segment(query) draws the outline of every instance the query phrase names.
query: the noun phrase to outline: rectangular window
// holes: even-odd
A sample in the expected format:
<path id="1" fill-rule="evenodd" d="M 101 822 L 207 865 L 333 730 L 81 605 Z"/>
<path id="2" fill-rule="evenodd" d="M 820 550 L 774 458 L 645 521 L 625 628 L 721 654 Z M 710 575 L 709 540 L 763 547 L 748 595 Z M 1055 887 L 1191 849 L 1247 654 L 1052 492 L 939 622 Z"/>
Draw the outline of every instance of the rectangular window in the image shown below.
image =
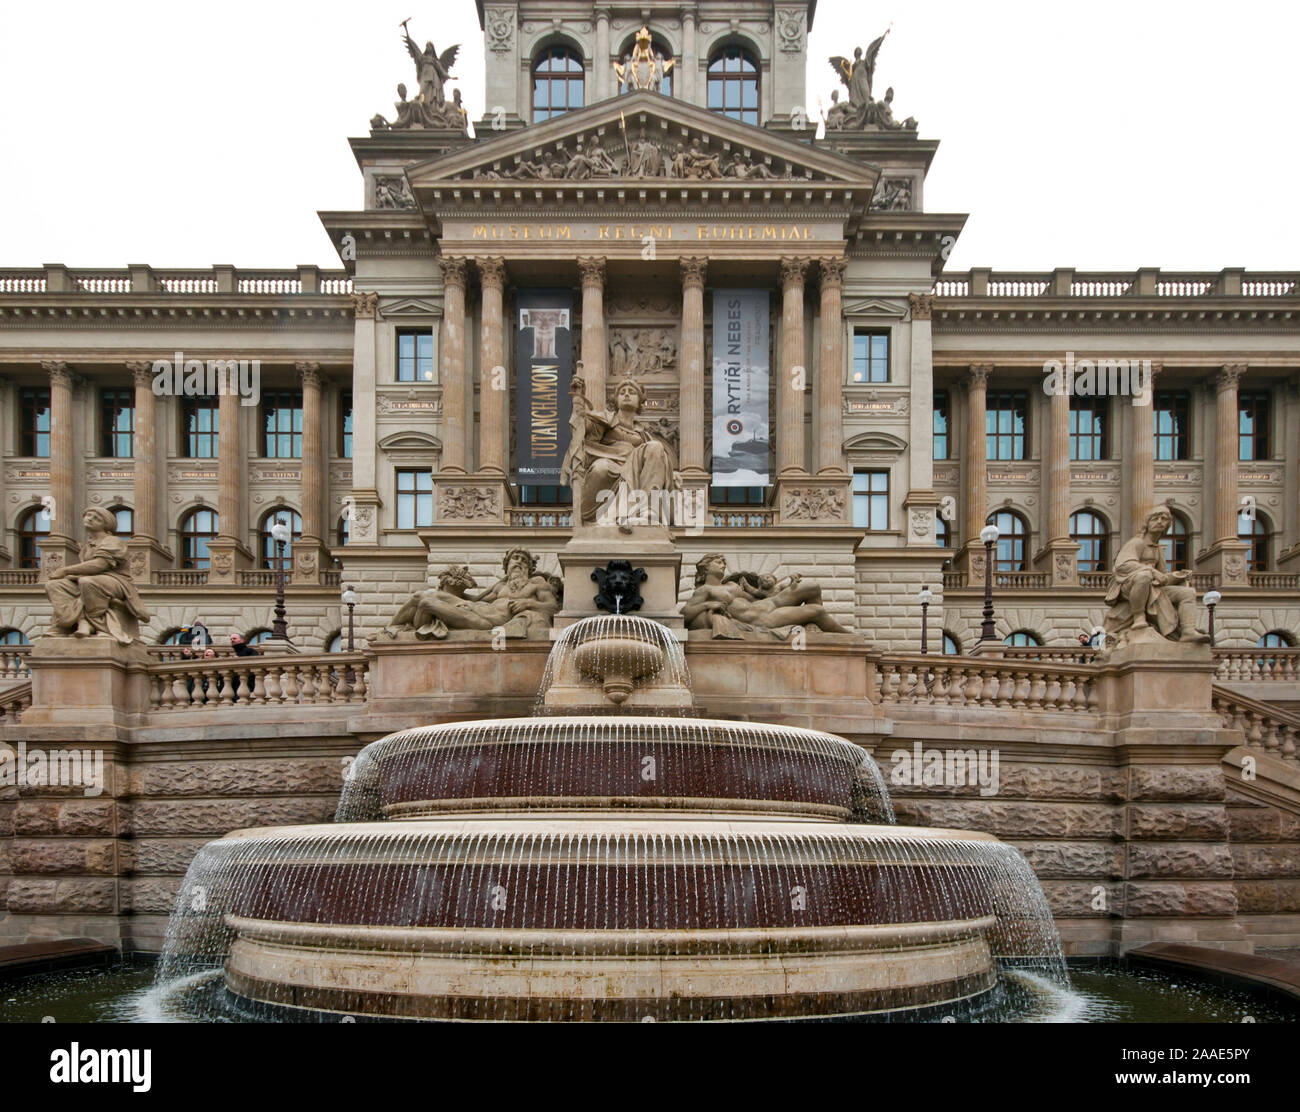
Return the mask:
<path id="1" fill-rule="evenodd" d="M 933 397 L 933 460 L 946 460 L 950 458 L 949 413 L 949 397 L 947 391 L 935 391 Z"/>
<path id="2" fill-rule="evenodd" d="M 1239 460 L 1244 461 L 1264 460 L 1270 458 L 1269 436 L 1270 408 L 1270 395 L 1268 391 L 1241 391 L 1238 395 L 1239 433 Z"/>
<path id="3" fill-rule="evenodd" d="M 567 485 L 520 485 L 519 492 L 521 505 L 554 506 L 569 505 L 572 501 L 571 487 Z"/>
<path id="4" fill-rule="evenodd" d="M 431 331 L 406 331 L 397 333 L 397 382 L 433 382 L 433 336 Z"/>
<path id="5" fill-rule="evenodd" d="M 397 498 L 397 519 L 396 524 L 398 529 L 411 529 L 433 526 L 433 496 L 432 473 L 430 469 L 401 469 L 396 472 Z"/>
<path id="6" fill-rule="evenodd" d="M 709 491 L 709 501 L 711 505 L 745 505 L 760 506 L 765 505 L 767 488 L 763 486 L 739 486 L 735 487 L 725 486 L 710 486 Z"/>
<path id="7" fill-rule="evenodd" d="M 183 399 L 181 449 L 185 458 L 202 459 L 216 459 L 219 454 L 219 403 L 216 398 L 197 397 Z"/>
<path id="8" fill-rule="evenodd" d="M 134 389 L 100 389 L 100 455 L 120 459 L 131 458 L 133 450 Z"/>
<path id="9" fill-rule="evenodd" d="M 50 453 L 50 391 L 48 387 L 22 388 L 20 396 L 19 456 L 48 459 Z"/>
<path id="10" fill-rule="evenodd" d="M 263 392 L 261 408 L 263 434 L 262 455 L 267 458 L 298 459 L 302 458 L 302 394 L 300 390 L 272 390 Z"/>
<path id="11" fill-rule="evenodd" d="M 1023 460 L 1027 458 L 1027 418 L 1028 406 L 1027 393 L 1023 391 L 990 391 L 987 396 L 986 407 L 986 460 Z"/>
<path id="12" fill-rule="evenodd" d="M 353 413 L 352 390 L 341 390 L 339 397 L 339 423 L 338 434 L 339 454 L 344 458 L 352 458 Z"/>
<path id="13" fill-rule="evenodd" d="M 1154 400 L 1154 458 L 1159 461 L 1177 461 L 1190 459 L 1190 397 L 1188 391 L 1165 391 L 1156 393 Z"/>
<path id="14" fill-rule="evenodd" d="M 883 383 L 889 381 L 889 332 L 877 332 L 855 331 L 853 339 L 853 354 L 852 383 Z"/>
<path id="15" fill-rule="evenodd" d="M 1069 401 L 1070 460 L 1075 461 L 1105 460 L 1109 456 L 1108 435 L 1108 397 L 1074 396 Z"/>
<path id="16" fill-rule="evenodd" d="M 887 531 L 889 527 L 889 472 L 855 470 L 853 476 L 853 525 L 875 532 Z"/>

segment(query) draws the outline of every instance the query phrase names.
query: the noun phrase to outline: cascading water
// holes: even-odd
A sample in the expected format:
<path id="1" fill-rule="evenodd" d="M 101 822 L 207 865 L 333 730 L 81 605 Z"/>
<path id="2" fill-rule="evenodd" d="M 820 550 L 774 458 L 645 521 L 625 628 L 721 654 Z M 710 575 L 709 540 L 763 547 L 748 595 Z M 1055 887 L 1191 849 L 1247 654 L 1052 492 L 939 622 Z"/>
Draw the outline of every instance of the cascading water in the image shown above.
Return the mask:
<path id="1" fill-rule="evenodd" d="M 695 718 L 681 645 L 659 624 L 631 615 L 586 618 L 563 631 L 550 654 L 535 717 L 403 730 L 366 746 L 349 772 L 333 825 L 247 830 L 208 845 L 196 856 L 178 895 L 158 978 L 187 988 L 193 1013 L 324 1020 L 341 1016 L 478 1020 L 899 1018 L 996 1012 L 1008 970 L 1053 985 L 1067 985 L 1059 941 L 1040 886 L 1021 854 L 986 834 L 896 827 L 884 781 L 863 748 L 812 730 Z"/>

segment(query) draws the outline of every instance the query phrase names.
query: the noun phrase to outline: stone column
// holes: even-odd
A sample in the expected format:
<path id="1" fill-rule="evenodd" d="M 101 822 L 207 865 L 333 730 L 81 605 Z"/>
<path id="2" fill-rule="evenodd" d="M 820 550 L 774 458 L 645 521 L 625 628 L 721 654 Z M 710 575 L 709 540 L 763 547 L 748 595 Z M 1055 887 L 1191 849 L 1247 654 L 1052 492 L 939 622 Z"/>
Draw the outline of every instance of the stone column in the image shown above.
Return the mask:
<path id="1" fill-rule="evenodd" d="M 319 584 L 331 560 L 326 545 L 326 531 L 323 524 L 325 461 L 321 399 L 322 385 L 319 363 L 306 361 L 295 364 L 301 380 L 303 403 L 303 430 L 300 490 L 302 525 L 302 538 L 293 544 L 293 558 L 291 573 L 295 584 Z"/>
<path id="2" fill-rule="evenodd" d="M 240 572 L 252 566 L 252 554 L 244 541 L 245 521 L 243 494 L 243 479 L 247 464 L 242 437 L 240 397 L 235 389 L 223 389 L 219 396 L 218 481 L 218 536 L 209 542 L 210 562 L 208 583 L 237 584 Z"/>
<path id="3" fill-rule="evenodd" d="M 842 311 L 842 287 L 847 261 L 844 257 L 820 258 L 820 347 L 818 373 L 819 442 L 817 456 L 818 474 L 843 474 L 842 390 L 844 325 Z"/>
<path id="4" fill-rule="evenodd" d="M 353 423 L 351 496 L 345 512 L 349 515 L 349 546 L 377 544 L 378 540 L 378 514 L 380 502 L 376 482 L 376 323 L 378 293 L 356 292 L 352 296 L 355 316 L 352 382 Z"/>
<path id="5" fill-rule="evenodd" d="M 1290 541 L 1276 561 L 1279 570 L 1293 572 L 1300 571 L 1300 462 L 1295 453 L 1290 453 L 1286 465 L 1284 486 L 1290 493 L 1290 503 L 1283 518 L 1284 537 Z M 1286 400 L 1283 416 L 1283 444 L 1300 444 L 1300 375 L 1292 377 L 1282 393 Z"/>
<path id="6" fill-rule="evenodd" d="M 964 383 L 966 390 L 966 422 L 964 450 L 964 498 L 962 522 L 963 547 L 960 559 L 968 572 L 971 586 L 983 585 L 985 551 L 979 537 L 988 513 L 986 440 L 986 395 L 988 379 L 993 369 L 992 364 L 971 365 Z"/>
<path id="7" fill-rule="evenodd" d="M 609 97 L 613 86 L 614 76 L 610 59 L 611 52 L 610 35 L 610 10 L 604 6 L 595 10 L 596 27 L 594 73 L 595 100 L 599 101 Z"/>
<path id="8" fill-rule="evenodd" d="M 786 257 L 781 260 L 783 301 L 782 336 L 780 371 L 776 384 L 778 439 L 776 444 L 778 478 L 806 474 L 804 435 L 804 392 L 807 373 L 804 364 L 804 279 L 809 264 L 806 258 Z"/>
<path id="9" fill-rule="evenodd" d="M 906 521 L 906 544 L 910 546 L 932 546 L 937 544 L 936 523 L 939 500 L 933 489 L 933 409 L 934 387 L 932 332 L 933 295 L 910 293 L 909 300 L 911 321 L 909 381 L 910 395 L 909 422 L 908 481 L 903 504 Z M 930 582 L 937 584 L 941 582 L 941 560 L 934 564 Z"/>
<path id="10" fill-rule="evenodd" d="M 441 365 L 442 389 L 442 471 L 465 474 L 467 468 L 467 426 L 469 418 L 466 383 L 465 330 L 466 259 L 444 257 L 439 260 L 444 282 L 444 314 L 442 322 Z"/>
<path id="11" fill-rule="evenodd" d="M 134 386 L 133 481 L 133 535 L 128 542 L 130 553 L 130 569 L 137 582 L 148 582 L 154 570 L 171 566 L 171 555 L 164 546 L 158 519 L 157 476 L 160 464 L 157 452 L 157 426 L 156 397 L 153 390 L 152 364 L 148 362 L 131 362 L 126 365 L 132 371 Z"/>
<path id="12" fill-rule="evenodd" d="M 1210 380 L 1216 391 L 1216 412 L 1214 506 L 1212 542 L 1204 560 L 1198 563 L 1198 571 L 1207 570 L 1217 574 L 1219 586 L 1248 586 L 1247 567 L 1248 544 L 1238 540 L 1238 516 L 1240 508 L 1238 494 L 1239 449 L 1238 384 L 1247 369 L 1245 364 L 1224 365 Z"/>
<path id="13" fill-rule="evenodd" d="M 604 317 L 605 258 L 595 256 L 583 256 L 578 258 L 582 289 L 582 352 L 583 374 L 587 399 L 593 409 L 603 410 L 607 404 L 606 363 L 607 344 Z"/>
<path id="14" fill-rule="evenodd" d="M 1078 582 L 1077 556 L 1079 547 L 1069 537 L 1069 519 L 1071 500 L 1071 469 L 1069 427 L 1070 397 L 1066 384 L 1062 382 L 1048 397 L 1048 434 L 1046 444 L 1046 485 L 1045 500 L 1048 509 L 1043 548 L 1033 556 L 1035 569 L 1050 573 L 1054 585 L 1072 585 Z"/>
<path id="15" fill-rule="evenodd" d="M 682 11 L 683 39 L 682 56 L 675 65 L 671 76 L 675 87 L 674 91 L 676 98 L 688 103 L 695 103 L 696 75 L 698 68 L 696 41 L 696 12 L 689 8 Z"/>
<path id="16" fill-rule="evenodd" d="M 48 538 L 39 544 L 40 577 L 43 581 L 50 572 L 79 560 L 78 525 L 80 516 L 75 501 L 77 454 L 73 422 L 73 391 L 76 378 L 64 361 L 45 361 L 42 366 L 49 376 L 51 398 L 50 421 L 50 494 L 53 501 L 50 507 L 50 532 Z"/>
<path id="17" fill-rule="evenodd" d="M 503 300 L 504 296 L 505 262 L 501 257 L 476 258 L 482 291 L 481 312 L 480 411 L 479 472 L 503 477 L 508 421 L 509 384 L 505 373 Z"/>
<path id="18" fill-rule="evenodd" d="M 704 398 L 704 287 L 708 260 L 700 257 L 684 257 L 680 261 L 683 288 L 679 410 L 680 438 L 679 463 L 685 485 L 689 488 L 702 485 L 707 487 L 709 476 L 704 467 L 704 429 L 705 425 Z"/>
<path id="19" fill-rule="evenodd" d="M 1129 537 L 1140 532 L 1145 518 L 1155 505 L 1154 439 L 1154 381 L 1161 367 L 1153 362 L 1151 387 L 1144 404 L 1131 406 L 1131 443 L 1127 461 L 1130 471 Z"/>

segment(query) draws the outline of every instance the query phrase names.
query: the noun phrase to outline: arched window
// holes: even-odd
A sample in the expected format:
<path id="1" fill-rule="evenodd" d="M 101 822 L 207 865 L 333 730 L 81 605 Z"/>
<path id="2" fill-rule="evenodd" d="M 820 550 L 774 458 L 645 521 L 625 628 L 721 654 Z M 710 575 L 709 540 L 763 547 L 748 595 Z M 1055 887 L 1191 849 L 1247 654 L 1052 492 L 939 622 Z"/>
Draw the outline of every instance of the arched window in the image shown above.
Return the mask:
<path id="1" fill-rule="evenodd" d="M 18 568 L 33 569 L 39 568 L 39 543 L 50 534 L 50 513 L 44 506 L 30 508 L 18 521 Z"/>
<path id="2" fill-rule="evenodd" d="M 116 521 L 115 533 L 118 537 L 129 539 L 133 533 L 133 509 L 120 505 L 109 508 L 109 512 L 115 515 Z"/>
<path id="3" fill-rule="evenodd" d="M 533 122 L 537 123 L 584 106 L 585 79 L 583 62 L 580 53 L 567 45 L 556 45 L 543 49 L 534 59 L 532 70 L 532 94 Z"/>
<path id="4" fill-rule="evenodd" d="M 952 534 L 950 523 L 940 513 L 936 517 L 936 542 L 938 546 L 945 548 L 951 548 Z"/>
<path id="5" fill-rule="evenodd" d="M 757 61 L 750 52 L 736 45 L 723 46 L 710 57 L 707 74 L 708 108 L 741 122 L 759 126 L 759 93 L 760 71 Z"/>
<path id="6" fill-rule="evenodd" d="M 1088 511 L 1078 511 L 1070 516 L 1069 521 L 1070 539 L 1079 544 L 1078 561 L 1078 571 L 1083 572 L 1096 572 L 1108 570 L 1109 533 L 1106 524 L 1098 514 Z"/>
<path id="7" fill-rule="evenodd" d="M 1179 512 L 1172 511 L 1172 524 L 1170 530 L 1160 542 L 1166 567 L 1170 571 L 1190 570 L 1189 541 L 1190 530 L 1187 521 Z"/>
<path id="8" fill-rule="evenodd" d="M 1014 647 L 1031 647 L 1041 645 L 1041 641 L 1033 632 L 1026 630 L 1017 630 L 1008 635 L 1004 640 L 1004 645 Z"/>
<path id="9" fill-rule="evenodd" d="M 284 554 L 286 570 L 292 566 L 292 543 L 302 538 L 302 522 L 301 515 L 288 507 L 279 507 L 268 512 L 263 518 L 259 526 L 259 548 L 261 568 L 275 570 L 277 566 L 277 557 L 276 544 L 270 528 L 278 521 L 290 527 L 291 539 L 285 546 Z"/>
<path id="10" fill-rule="evenodd" d="M 338 546 L 345 546 L 349 543 L 350 529 L 350 514 L 346 513 L 339 518 L 336 532 Z"/>
<path id="11" fill-rule="evenodd" d="M 255 646 L 272 638 L 272 634 L 271 630 L 265 628 L 261 628 L 250 632 L 245 636 L 245 642 L 250 646 Z"/>
<path id="12" fill-rule="evenodd" d="M 1288 632 L 1280 630 L 1274 630 L 1266 633 L 1257 640 L 1257 647 L 1266 647 L 1281 648 L 1294 647 L 1295 641 Z"/>
<path id="13" fill-rule="evenodd" d="M 209 542 L 218 536 L 218 514 L 213 510 L 205 508 L 196 508 L 188 513 L 182 520 L 180 525 L 181 547 L 181 567 L 187 569 L 206 569 L 210 567 Z"/>
<path id="14" fill-rule="evenodd" d="M 1028 525 L 1023 517 L 1014 511 L 1004 510 L 990 514 L 986 521 L 997 526 L 999 533 L 994 570 L 998 572 L 1027 571 Z"/>
<path id="15" fill-rule="evenodd" d="M 326 647 L 326 652 L 331 653 L 344 652 L 345 644 L 342 630 L 334 634 L 327 640 Z"/>
<path id="16" fill-rule="evenodd" d="M 651 43 L 651 51 L 657 58 L 661 74 L 664 63 L 673 57 L 672 49 L 658 34 L 652 34 Z M 674 71 L 670 70 L 666 74 L 662 74 L 658 90 L 665 96 L 671 96 Z M 620 63 L 627 68 L 637 40 L 633 37 L 629 39 L 620 55 Z M 636 85 L 629 78 L 619 83 L 617 91 L 620 94 L 636 91 Z"/>
<path id="17" fill-rule="evenodd" d="M 943 631 L 943 644 L 942 651 L 943 655 L 952 655 L 957 656 L 961 655 L 961 649 L 959 640 L 951 632 Z"/>
<path id="18" fill-rule="evenodd" d="M 1247 572 L 1260 572 L 1268 570 L 1269 524 L 1264 514 L 1255 509 L 1253 514 L 1243 510 L 1238 516 L 1238 539 L 1249 544 Z"/>
<path id="19" fill-rule="evenodd" d="M 29 644 L 29 640 L 21 630 L 11 627 L 0 629 L 0 646 L 19 646 Z"/>

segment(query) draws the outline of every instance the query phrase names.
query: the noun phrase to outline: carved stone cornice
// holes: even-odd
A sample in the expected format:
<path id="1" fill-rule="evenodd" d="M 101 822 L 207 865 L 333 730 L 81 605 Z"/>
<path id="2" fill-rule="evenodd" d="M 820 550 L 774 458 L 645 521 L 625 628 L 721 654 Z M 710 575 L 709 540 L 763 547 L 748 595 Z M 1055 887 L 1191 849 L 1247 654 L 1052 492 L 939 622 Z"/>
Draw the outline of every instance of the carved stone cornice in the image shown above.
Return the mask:
<path id="1" fill-rule="evenodd" d="M 606 273 L 606 259 L 602 256 L 581 256 L 576 260 L 584 289 L 593 286 L 603 287 Z"/>
<path id="2" fill-rule="evenodd" d="M 820 257 L 818 261 L 819 266 L 820 284 L 823 288 L 842 288 L 843 280 L 848 264 L 848 260 L 842 256 Z"/>
<path id="3" fill-rule="evenodd" d="M 910 293 L 908 299 L 912 318 L 915 322 L 921 320 L 928 321 L 932 319 L 934 296 L 929 294 Z"/>
<path id="4" fill-rule="evenodd" d="M 1241 379 L 1248 369 L 1246 364 L 1242 363 L 1226 364 L 1208 378 L 1210 383 L 1219 393 L 1229 390 L 1235 391 Z"/>
<path id="5" fill-rule="evenodd" d="M 295 368 L 299 374 L 301 383 L 304 388 L 312 388 L 319 392 L 322 384 L 322 379 L 319 362 L 311 361 L 300 361 L 295 363 Z"/>
<path id="6" fill-rule="evenodd" d="M 355 292 L 351 295 L 353 304 L 355 319 L 375 319 L 379 296 L 378 292 Z"/>
<path id="7" fill-rule="evenodd" d="M 486 257 L 476 257 L 474 261 L 479 274 L 481 286 L 485 289 L 503 290 L 505 279 L 505 261 L 503 256 L 490 256 Z"/>
<path id="8" fill-rule="evenodd" d="M 968 392 L 975 390 L 986 390 L 988 380 L 994 368 L 994 364 L 972 364 L 962 381 Z"/>
<path id="9" fill-rule="evenodd" d="M 459 286 L 463 291 L 467 281 L 467 261 L 464 257 L 444 256 L 437 259 L 442 274 L 444 286 Z"/>
<path id="10" fill-rule="evenodd" d="M 809 265 L 809 259 L 799 257 L 785 256 L 780 259 L 780 270 L 783 288 L 802 287 Z"/>
<path id="11" fill-rule="evenodd" d="M 707 260 L 701 257 L 692 256 L 680 258 L 679 263 L 682 279 L 683 288 L 703 288 L 707 269 Z"/>

